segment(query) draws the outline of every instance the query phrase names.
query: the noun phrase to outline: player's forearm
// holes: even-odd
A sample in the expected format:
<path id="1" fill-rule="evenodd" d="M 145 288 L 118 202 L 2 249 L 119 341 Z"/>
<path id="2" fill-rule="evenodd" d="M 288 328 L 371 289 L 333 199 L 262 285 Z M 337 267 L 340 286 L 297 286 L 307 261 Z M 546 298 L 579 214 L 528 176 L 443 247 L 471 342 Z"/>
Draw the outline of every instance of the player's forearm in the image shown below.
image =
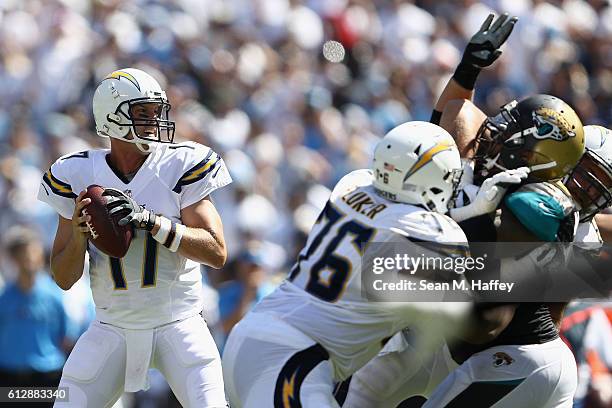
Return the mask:
<path id="1" fill-rule="evenodd" d="M 445 107 L 448 102 L 452 100 L 459 99 L 472 100 L 474 95 L 474 90 L 467 89 L 458 84 L 455 79 L 451 78 L 448 82 L 442 93 L 438 99 L 435 105 L 435 110 L 439 112 L 443 112 Z"/>
<path id="2" fill-rule="evenodd" d="M 470 101 L 465 99 L 453 99 L 447 103 L 441 116 L 439 125 L 453 136 L 458 146 L 461 157 L 471 159 L 476 152 L 476 147 L 475 136 L 482 123 L 486 119 L 486 115 Z"/>
<path id="3" fill-rule="evenodd" d="M 54 279 L 60 288 L 67 290 L 71 288 L 82 276 L 84 268 L 85 254 L 87 247 L 87 241 L 71 238 L 63 249 L 56 254 L 52 254 L 50 262 L 51 272 Z"/>
<path id="4" fill-rule="evenodd" d="M 227 257 L 227 252 L 222 231 L 217 231 L 212 227 L 191 227 L 181 224 L 175 223 L 162 216 L 158 216 L 155 221 L 155 225 L 150 232 L 154 238 L 170 249 L 171 251 L 175 251 L 188 258 L 197 262 L 219 269 L 225 264 Z"/>
<path id="5" fill-rule="evenodd" d="M 455 99 L 464 99 L 471 100 L 476 81 L 481 70 L 492 65 L 502 53 L 500 49 L 512 31 L 517 19 L 516 17 L 509 18 L 507 14 L 502 15 L 491 25 L 494 15 L 490 14 L 484 22 L 479 31 L 472 36 L 464 51 L 460 62 L 437 102 L 432 115 L 432 120 L 439 119 L 449 101 Z"/>
<path id="6" fill-rule="evenodd" d="M 595 220 L 602 238 L 604 242 L 608 243 L 612 243 L 612 214 L 599 214 L 595 216 Z"/>
<path id="7" fill-rule="evenodd" d="M 227 258 L 227 252 L 224 240 L 213 230 L 208 230 L 201 228 L 194 228 L 186 227 L 184 234 L 179 246 L 178 251 L 181 255 L 200 263 L 210 266 L 216 269 L 223 267 Z"/>

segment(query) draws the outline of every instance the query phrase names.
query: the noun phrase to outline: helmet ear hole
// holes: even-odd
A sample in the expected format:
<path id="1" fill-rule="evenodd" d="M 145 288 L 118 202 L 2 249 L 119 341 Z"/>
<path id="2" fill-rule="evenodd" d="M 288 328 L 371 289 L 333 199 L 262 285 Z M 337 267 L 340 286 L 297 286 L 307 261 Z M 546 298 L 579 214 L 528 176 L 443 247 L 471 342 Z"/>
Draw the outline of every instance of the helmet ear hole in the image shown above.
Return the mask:
<path id="1" fill-rule="evenodd" d="M 442 193 L 444 191 L 442 190 L 441 189 L 436 187 L 433 187 L 429 189 L 432 193 L 437 195 L 438 194 Z"/>

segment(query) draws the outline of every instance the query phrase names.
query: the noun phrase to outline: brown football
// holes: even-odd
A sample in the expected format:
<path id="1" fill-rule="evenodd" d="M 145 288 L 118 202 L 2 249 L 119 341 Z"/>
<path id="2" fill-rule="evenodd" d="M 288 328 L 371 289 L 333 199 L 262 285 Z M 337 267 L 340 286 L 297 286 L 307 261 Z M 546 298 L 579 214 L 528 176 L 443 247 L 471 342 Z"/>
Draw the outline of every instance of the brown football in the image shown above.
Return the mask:
<path id="1" fill-rule="evenodd" d="M 91 237 L 91 241 L 99 250 L 112 257 L 119 258 L 124 257 L 128 250 L 133 236 L 133 232 L 131 224 L 124 226 L 119 226 L 117 222 L 119 217 L 111 217 L 106 208 L 106 198 L 102 196 L 104 188 L 98 185 L 90 185 L 88 188 L 84 198 L 90 198 L 92 202 L 83 209 L 84 214 L 90 215 L 91 219 L 87 224 L 90 230 Z"/>

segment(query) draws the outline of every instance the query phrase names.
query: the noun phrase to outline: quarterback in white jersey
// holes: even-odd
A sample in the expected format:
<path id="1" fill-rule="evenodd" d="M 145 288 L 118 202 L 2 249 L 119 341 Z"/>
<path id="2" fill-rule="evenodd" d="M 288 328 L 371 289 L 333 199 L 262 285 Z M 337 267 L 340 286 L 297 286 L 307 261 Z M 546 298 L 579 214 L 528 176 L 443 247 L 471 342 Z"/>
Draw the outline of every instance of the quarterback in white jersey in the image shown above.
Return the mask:
<path id="1" fill-rule="evenodd" d="M 200 312 L 203 304 L 200 263 L 220 268 L 225 261 L 226 254 L 221 221 L 209 197 L 213 191 L 230 183 L 231 179 L 222 159 L 208 147 L 192 142 L 173 144 L 174 123 L 167 120 L 168 102 L 158 83 L 149 75 L 139 70 L 129 68 L 113 72 L 100 83 L 94 97 L 94 112 L 98 134 L 111 137 L 111 149 L 85 151 L 60 157 L 43 176 L 38 197 L 56 210 L 60 218 L 52 253 L 51 268 L 57 284 L 66 290 L 82 276 L 85 254 L 89 253 L 90 277 L 97 318 L 79 340 L 65 365 L 60 386 L 69 387 L 69 402 L 55 405 L 77 407 L 104 407 L 113 405 L 124 391 L 134 392 L 147 387 L 147 372 L 150 367 L 159 369 L 166 378 L 181 404 L 186 407 L 226 407 L 219 354 Z M 123 217 L 119 224 L 132 223 L 136 229 L 127 254 L 121 259 L 110 257 L 88 243 L 88 215 L 80 212 L 91 201 L 83 198 L 84 189 L 93 184 L 103 185 L 108 208 Z"/>
<path id="2" fill-rule="evenodd" d="M 464 233 L 453 220 L 445 215 L 452 201 L 459 180 L 461 164 L 456 146 L 450 135 L 437 126 L 426 122 L 408 122 L 393 129 L 380 141 L 375 150 L 373 170 L 357 170 L 344 177 L 335 187 L 307 242 L 287 280 L 274 292 L 259 303 L 230 333 L 223 355 L 225 382 L 232 407 L 319 407 L 338 406 L 333 397 L 333 383 L 348 377 L 373 357 L 381 349 L 385 339 L 411 323 L 419 326 L 424 337 L 455 328 L 470 309 L 469 303 L 406 303 L 368 302 L 361 293 L 362 256 L 368 243 L 392 241 L 397 238 L 419 242 L 433 242 L 449 249 L 466 251 L 467 247 Z"/>

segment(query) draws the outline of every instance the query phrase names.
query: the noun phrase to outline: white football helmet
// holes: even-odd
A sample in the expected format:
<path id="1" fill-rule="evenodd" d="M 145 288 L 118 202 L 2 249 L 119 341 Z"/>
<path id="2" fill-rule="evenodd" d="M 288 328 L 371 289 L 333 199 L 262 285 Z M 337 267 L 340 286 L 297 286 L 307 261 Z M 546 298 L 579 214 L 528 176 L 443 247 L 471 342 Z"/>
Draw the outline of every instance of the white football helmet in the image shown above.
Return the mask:
<path id="1" fill-rule="evenodd" d="M 599 126 L 591 126 L 584 126 L 585 142 L 585 152 L 573 171 L 566 177 L 565 184 L 574 199 L 580 207 L 580 222 L 589 221 L 600 211 L 612 205 L 612 130 Z"/>
<path id="2" fill-rule="evenodd" d="M 373 167 L 374 179 L 373 184 L 379 194 L 390 200 L 423 206 L 430 211 L 445 213 L 453 206 L 462 170 L 459 152 L 451 135 L 442 128 L 432 123 L 419 121 L 412 121 L 400 125 L 389 131 L 377 145 L 374 154 Z"/>
<path id="3" fill-rule="evenodd" d="M 144 152 L 149 151 L 155 147 L 157 143 L 172 143 L 174 138 L 175 123 L 168 120 L 168 112 L 171 106 L 164 92 L 157 81 L 151 76 L 143 71 L 132 68 L 127 68 L 112 72 L 100 83 L 95 92 L 93 99 L 93 110 L 97 134 L 103 137 L 111 137 L 135 144 Z"/>

